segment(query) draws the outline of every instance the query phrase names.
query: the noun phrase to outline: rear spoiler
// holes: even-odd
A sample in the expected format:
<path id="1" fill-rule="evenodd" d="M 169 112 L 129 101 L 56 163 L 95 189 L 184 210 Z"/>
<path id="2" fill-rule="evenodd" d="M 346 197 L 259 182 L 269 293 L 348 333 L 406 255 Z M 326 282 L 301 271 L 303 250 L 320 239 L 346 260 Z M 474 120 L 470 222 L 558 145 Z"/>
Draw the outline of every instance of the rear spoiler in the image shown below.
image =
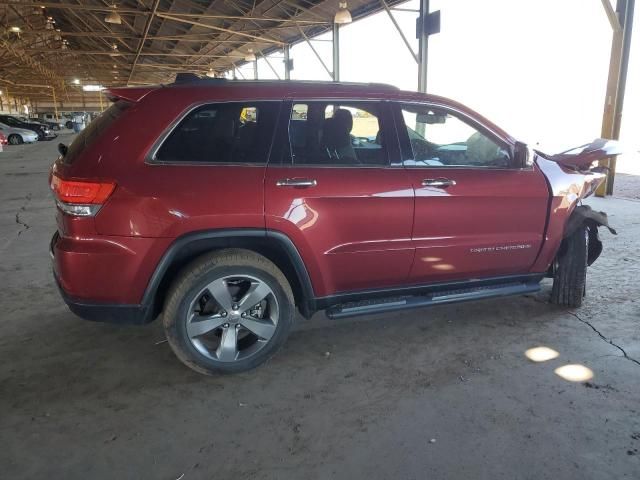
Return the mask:
<path id="1" fill-rule="evenodd" d="M 109 100 L 114 102 L 120 99 L 135 103 L 143 99 L 146 95 L 155 90 L 161 88 L 160 86 L 150 86 L 146 87 L 132 87 L 110 88 L 104 90 L 103 92 Z"/>
<path id="2" fill-rule="evenodd" d="M 541 152 L 537 152 L 547 159 L 566 167 L 581 170 L 589 169 L 593 162 L 607 158 L 616 155 L 622 154 L 623 150 L 621 144 L 617 141 L 599 138 L 591 142 L 554 155 L 545 154 Z"/>

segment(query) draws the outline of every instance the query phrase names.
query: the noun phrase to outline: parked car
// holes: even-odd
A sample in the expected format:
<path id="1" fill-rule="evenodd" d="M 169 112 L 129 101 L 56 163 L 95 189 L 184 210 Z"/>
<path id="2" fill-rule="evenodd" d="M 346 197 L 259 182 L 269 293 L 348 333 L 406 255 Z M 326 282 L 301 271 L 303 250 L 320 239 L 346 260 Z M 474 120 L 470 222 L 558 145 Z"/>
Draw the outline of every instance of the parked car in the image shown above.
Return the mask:
<path id="1" fill-rule="evenodd" d="M 552 156 L 529 148 L 480 115 L 454 101 L 373 84 L 200 80 L 163 87 L 115 88 L 107 92 L 114 104 L 77 136 L 52 166 L 50 184 L 57 203 L 58 230 L 50 241 L 54 275 L 69 309 L 85 319 L 120 323 L 146 323 L 161 315 L 168 341 L 179 359 L 200 373 L 244 371 L 265 362 L 286 341 L 297 311 L 305 318 L 322 309 L 331 319 L 537 291 L 542 278 L 553 277 L 552 302 L 574 308 L 582 304 L 587 268 L 602 251 L 597 228 L 608 223 L 605 215 L 580 204 L 606 177 L 592 162 L 616 153 L 617 145 L 604 139 Z"/>
<path id="2" fill-rule="evenodd" d="M 22 120 L 16 116 L 6 115 L 0 115 L 0 122 L 9 126 L 21 129 L 34 131 L 37 135 L 39 140 L 51 140 L 57 136 L 45 125 L 39 122 L 28 121 Z"/>
<path id="3" fill-rule="evenodd" d="M 54 131 L 53 127 L 43 120 L 36 118 L 31 118 L 24 116 L 15 116 L 16 119 L 26 124 L 31 124 L 39 126 L 43 129 L 44 134 L 44 138 L 39 137 L 40 140 L 51 140 L 57 137 L 57 135 Z"/>
<path id="4" fill-rule="evenodd" d="M 61 117 L 57 117 L 52 113 L 45 113 L 41 115 L 41 121 L 47 125 L 54 130 L 59 130 L 65 127 L 65 120 Z"/>
<path id="5" fill-rule="evenodd" d="M 13 127 L 0 122 L 0 132 L 7 138 L 7 142 L 12 145 L 19 145 L 25 143 L 33 143 L 38 141 L 38 137 L 37 133 L 32 130 L 20 128 Z"/>

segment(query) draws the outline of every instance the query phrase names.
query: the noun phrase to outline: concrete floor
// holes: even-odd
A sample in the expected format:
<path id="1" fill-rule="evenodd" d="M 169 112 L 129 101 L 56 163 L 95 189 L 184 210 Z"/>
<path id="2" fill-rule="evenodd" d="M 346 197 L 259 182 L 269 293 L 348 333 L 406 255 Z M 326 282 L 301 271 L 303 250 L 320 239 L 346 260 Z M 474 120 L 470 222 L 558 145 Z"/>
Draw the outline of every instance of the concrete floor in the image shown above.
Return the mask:
<path id="1" fill-rule="evenodd" d="M 121 327 L 85 322 L 73 316 L 62 303 L 51 277 L 47 247 L 54 228 L 54 207 L 47 188 L 47 169 L 55 155 L 56 141 L 6 149 L 0 156 L 0 305 L 0 478 L 15 479 L 301 479 L 601 479 L 640 478 L 640 277 L 640 202 L 620 199 L 592 200 L 594 207 L 608 211 L 619 236 L 603 231 L 604 256 L 590 269 L 587 304 L 574 315 L 546 304 L 551 284 L 547 283 L 539 295 L 440 307 L 333 323 L 320 315 L 298 327 L 285 347 L 270 363 L 248 374 L 211 378 L 198 375 L 179 364 L 165 342 L 159 321 L 146 327 Z M 588 383 L 568 383 L 553 372 L 558 366 L 576 363 L 592 368 L 595 377 Z M 543 345 L 559 351 L 559 358 L 535 364 L 523 356 L 526 349 Z"/>

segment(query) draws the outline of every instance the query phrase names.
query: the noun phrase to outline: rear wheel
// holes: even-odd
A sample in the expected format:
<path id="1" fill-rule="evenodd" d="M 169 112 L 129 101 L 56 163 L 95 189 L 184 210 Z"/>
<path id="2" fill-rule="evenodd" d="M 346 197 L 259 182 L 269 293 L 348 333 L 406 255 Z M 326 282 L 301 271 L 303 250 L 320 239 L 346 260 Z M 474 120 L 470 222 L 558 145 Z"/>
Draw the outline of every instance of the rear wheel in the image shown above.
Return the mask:
<path id="1" fill-rule="evenodd" d="M 564 252 L 557 258 L 551 298 L 551 302 L 555 304 L 571 307 L 580 307 L 586 292 L 586 280 L 589 233 L 588 227 L 583 225 L 567 238 Z"/>
<path id="2" fill-rule="evenodd" d="M 294 304 L 292 291 L 282 272 L 269 260 L 251 251 L 230 249 L 201 256 L 185 268 L 172 285 L 164 308 L 163 321 L 168 341 L 177 357 L 190 368 L 204 374 L 240 372 L 254 368 L 268 360 L 285 342 L 293 322 Z"/>
<path id="3" fill-rule="evenodd" d="M 23 137 L 17 134 L 11 134 L 8 138 L 8 140 L 9 144 L 14 145 L 19 145 L 23 143 Z"/>

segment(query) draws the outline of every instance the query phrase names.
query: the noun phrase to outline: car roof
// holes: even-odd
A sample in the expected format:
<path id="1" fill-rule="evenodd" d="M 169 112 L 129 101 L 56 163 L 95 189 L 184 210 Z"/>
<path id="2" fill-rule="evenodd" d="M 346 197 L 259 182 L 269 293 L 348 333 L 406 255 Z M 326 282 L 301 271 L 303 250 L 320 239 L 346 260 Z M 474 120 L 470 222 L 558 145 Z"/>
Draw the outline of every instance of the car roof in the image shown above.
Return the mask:
<path id="1" fill-rule="evenodd" d="M 481 115 L 462 104 L 441 96 L 411 91 L 404 91 L 392 85 L 380 83 L 337 82 L 327 81 L 291 80 L 236 80 L 216 78 L 201 78 L 191 74 L 178 74 L 174 83 L 166 85 L 112 88 L 106 90 L 107 97 L 113 101 L 121 99 L 136 103 L 151 94 L 156 99 L 164 101 L 180 101 L 188 103 L 197 102 L 206 98 L 212 101 L 251 99 L 262 100 L 305 99 L 309 100 L 338 99 L 346 98 L 356 100 L 382 100 L 429 103 L 446 107 L 473 119 L 510 143 L 516 141 L 508 133 Z"/>

